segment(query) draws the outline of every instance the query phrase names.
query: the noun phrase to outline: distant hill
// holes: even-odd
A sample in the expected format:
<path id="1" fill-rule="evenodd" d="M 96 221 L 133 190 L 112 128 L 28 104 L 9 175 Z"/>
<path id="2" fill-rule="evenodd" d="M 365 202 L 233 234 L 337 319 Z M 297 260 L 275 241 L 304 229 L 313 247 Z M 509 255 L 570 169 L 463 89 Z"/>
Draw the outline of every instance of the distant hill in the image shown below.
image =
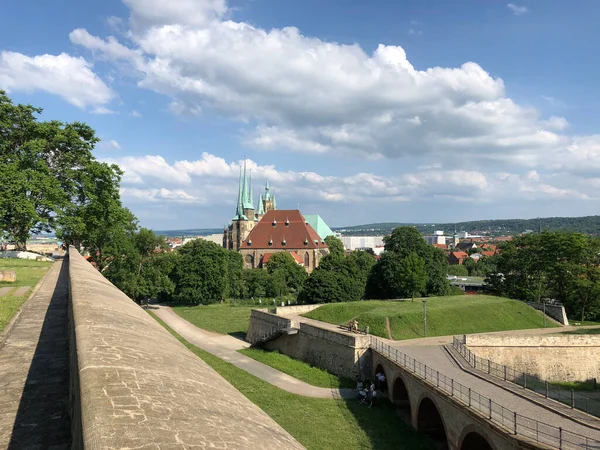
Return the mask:
<path id="1" fill-rule="evenodd" d="M 447 236 L 455 231 L 465 231 L 471 234 L 480 234 L 493 236 L 510 235 L 516 235 L 528 231 L 537 231 L 541 225 L 542 230 L 553 231 L 573 231 L 593 235 L 600 235 L 600 216 L 586 216 L 584 217 L 557 217 L 526 219 L 503 219 L 471 221 L 452 223 L 397 223 L 393 222 L 379 223 L 333 228 L 337 231 L 343 230 L 344 234 L 353 235 L 386 234 L 399 226 L 414 226 L 422 233 L 431 233 L 436 230 L 444 230 Z"/>
<path id="2" fill-rule="evenodd" d="M 174 230 L 153 230 L 155 234 L 160 235 L 167 237 L 180 237 L 182 236 L 186 237 L 199 236 L 205 236 L 219 233 L 223 233 L 223 228 L 210 228 L 208 229 L 196 229 Z"/>

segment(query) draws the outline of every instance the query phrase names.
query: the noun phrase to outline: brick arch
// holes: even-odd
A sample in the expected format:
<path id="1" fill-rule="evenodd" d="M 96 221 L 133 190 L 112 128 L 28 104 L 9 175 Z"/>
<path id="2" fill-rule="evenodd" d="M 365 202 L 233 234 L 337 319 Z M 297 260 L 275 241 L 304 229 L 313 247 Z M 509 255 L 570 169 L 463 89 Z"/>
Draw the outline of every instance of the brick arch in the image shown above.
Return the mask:
<path id="1" fill-rule="evenodd" d="M 493 442 L 489 439 L 484 431 L 477 424 L 469 424 L 462 430 L 458 444 L 458 450 L 497 450 L 497 449 Z"/>
<path id="2" fill-rule="evenodd" d="M 372 379 L 376 386 L 378 386 L 378 381 L 376 376 L 380 371 L 384 374 L 385 378 L 385 391 L 389 393 L 389 386 L 390 388 L 388 374 L 386 371 L 386 366 L 383 361 L 377 364 L 374 373 L 373 371 Z"/>
<path id="3" fill-rule="evenodd" d="M 441 412 L 441 409 L 434 398 L 425 392 L 419 398 L 416 410 L 416 429 L 434 439 L 439 444 L 443 445 L 437 448 L 448 448 L 449 444 L 447 427 Z"/>

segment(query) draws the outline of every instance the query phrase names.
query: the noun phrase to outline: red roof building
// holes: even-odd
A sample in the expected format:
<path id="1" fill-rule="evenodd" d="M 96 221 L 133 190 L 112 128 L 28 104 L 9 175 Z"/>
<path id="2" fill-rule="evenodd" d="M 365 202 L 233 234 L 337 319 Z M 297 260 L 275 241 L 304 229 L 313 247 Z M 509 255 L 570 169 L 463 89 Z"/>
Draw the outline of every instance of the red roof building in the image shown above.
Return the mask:
<path id="1" fill-rule="evenodd" d="M 468 254 L 466 252 L 460 251 L 450 252 L 448 259 L 448 263 L 451 265 L 462 265 L 464 261 L 464 260 L 468 258 Z"/>
<path id="2" fill-rule="evenodd" d="M 284 251 L 289 252 L 299 264 L 303 264 L 309 273 L 317 267 L 322 257 L 329 253 L 328 247 L 306 220 L 299 210 L 269 210 L 252 229 L 246 238 L 241 244 L 239 250 L 243 257 L 245 268 L 263 267 L 273 253 Z"/>

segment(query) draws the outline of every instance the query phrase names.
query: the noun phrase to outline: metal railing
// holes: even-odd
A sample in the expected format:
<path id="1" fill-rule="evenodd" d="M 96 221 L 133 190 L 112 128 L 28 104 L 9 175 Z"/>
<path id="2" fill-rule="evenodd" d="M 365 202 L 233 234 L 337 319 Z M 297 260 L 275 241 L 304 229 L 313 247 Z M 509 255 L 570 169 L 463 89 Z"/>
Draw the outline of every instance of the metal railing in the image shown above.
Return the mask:
<path id="1" fill-rule="evenodd" d="M 469 364 L 472 367 L 502 380 L 512 382 L 523 388 L 528 389 L 549 398 L 560 402 L 572 408 L 580 410 L 595 416 L 600 417 L 600 400 L 590 398 L 576 391 L 563 388 L 559 385 L 543 380 L 531 374 L 518 371 L 511 367 L 495 363 L 487 359 L 478 356 L 468 349 L 460 337 L 455 336 L 453 339 L 453 346 Z"/>
<path id="2" fill-rule="evenodd" d="M 500 426 L 508 433 L 530 439 L 538 443 L 554 447 L 562 450 L 581 449 L 587 450 L 600 449 L 600 441 L 567 431 L 557 427 L 526 417 L 504 407 L 491 399 L 480 394 L 468 387 L 414 359 L 394 348 L 371 336 L 371 348 L 386 358 L 402 367 L 415 376 L 424 380 L 431 386 L 461 403 L 468 409 L 476 411 L 489 421 Z"/>

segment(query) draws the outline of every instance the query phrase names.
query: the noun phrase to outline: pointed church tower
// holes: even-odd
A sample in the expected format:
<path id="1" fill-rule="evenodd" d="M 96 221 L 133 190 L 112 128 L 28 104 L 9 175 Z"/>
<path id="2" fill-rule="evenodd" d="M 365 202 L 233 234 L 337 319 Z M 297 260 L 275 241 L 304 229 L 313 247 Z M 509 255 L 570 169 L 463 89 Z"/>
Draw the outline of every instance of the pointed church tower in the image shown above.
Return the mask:
<path id="1" fill-rule="evenodd" d="M 277 209 L 274 194 L 270 192 L 270 187 L 268 179 L 267 179 L 265 187 L 265 192 L 262 196 L 262 203 L 263 215 L 269 211 Z"/>
<path id="2" fill-rule="evenodd" d="M 224 234 L 224 247 L 237 251 L 256 223 L 254 210 L 251 180 L 251 175 L 248 177 L 246 160 L 244 160 L 243 169 L 240 166 L 240 172 L 237 204 L 236 213 L 228 230 Z"/>

